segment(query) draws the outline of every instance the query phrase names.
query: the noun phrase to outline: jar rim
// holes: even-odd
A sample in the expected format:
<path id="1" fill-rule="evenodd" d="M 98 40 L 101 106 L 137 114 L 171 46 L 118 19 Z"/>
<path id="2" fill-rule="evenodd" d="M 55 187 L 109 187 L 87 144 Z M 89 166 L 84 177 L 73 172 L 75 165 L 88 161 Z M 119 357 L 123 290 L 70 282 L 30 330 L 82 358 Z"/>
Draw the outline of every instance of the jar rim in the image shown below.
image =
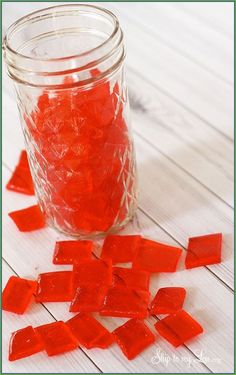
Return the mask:
<path id="1" fill-rule="evenodd" d="M 65 61 L 86 56 L 94 52 L 103 47 L 113 39 L 117 33 L 120 27 L 119 22 L 117 18 L 114 13 L 107 9 L 96 5 L 90 4 L 75 3 L 77 4 L 70 3 L 72 4 L 65 4 L 53 6 L 34 11 L 20 18 L 13 23 L 7 30 L 3 40 L 3 49 L 7 50 L 14 55 L 20 58 L 29 60 L 34 61 L 50 62 Z M 88 50 L 84 52 L 68 56 L 52 58 L 45 58 L 25 55 L 12 48 L 9 44 L 9 38 L 12 33 L 16 32 L 18 28 L 27 22 L 37 20 L 41 13 L 52 10 L 62 10 L 58 14 L 63 13 L 63 10 L 70 7 L 77 8 L 79 11 L 79 8 L 90 9 L 101 11 L 101 12 L 110 16 L 114 23 L 113 32 L 109 35 L 107 39 L 102 42 L 95 47 Z M 45 16 L 50 16 L 52 15 L 45 14 Z"/>

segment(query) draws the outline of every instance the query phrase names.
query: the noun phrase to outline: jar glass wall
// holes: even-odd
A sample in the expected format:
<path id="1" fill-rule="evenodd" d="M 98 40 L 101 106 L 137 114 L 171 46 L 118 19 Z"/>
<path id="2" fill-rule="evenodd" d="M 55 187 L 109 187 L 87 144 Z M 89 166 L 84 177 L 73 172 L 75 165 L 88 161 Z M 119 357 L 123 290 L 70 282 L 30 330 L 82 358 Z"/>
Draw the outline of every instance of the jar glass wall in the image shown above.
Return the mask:
<path id="1" fill-rule="evenodd" d="M 9 28 L 4 40 L 4 52 L 9 74 L 15 84 L 19 111 L 38 202 L 50 225 L 69 235 L 90 237 L 101 233 L 113 232 L 123 227 L 133 216 L 137 204 L 136 168 L 134 150 L 130 128 L 128 96 L 124 76 L 124 60 L 125 56 L 122 30 L 116 17 L 110 12 L 99 7 L 83 4 L 73 4 L 54 7 L 35 12 L 19 20 Z"/>

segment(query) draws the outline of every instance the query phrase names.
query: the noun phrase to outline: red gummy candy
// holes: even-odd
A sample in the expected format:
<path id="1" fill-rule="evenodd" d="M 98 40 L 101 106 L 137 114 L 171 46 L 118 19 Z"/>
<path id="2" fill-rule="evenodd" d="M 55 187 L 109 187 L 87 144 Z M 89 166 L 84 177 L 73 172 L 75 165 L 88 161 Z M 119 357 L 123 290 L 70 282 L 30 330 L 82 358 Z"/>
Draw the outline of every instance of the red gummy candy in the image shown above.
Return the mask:
<path id="1" fill-rule="evenodd" d="M 130 288 L 148 290 L 149 288 L 149 283 L 150 277 L 149 273 L 146 272 L 141 270 L 132 269 L 119 267 L 113 267 L 112 271 L 113 277 L 113 285 L 116 286 L 126 286 Z"/>
<path id="2" fill-rule="evenodd" d="M 113 331 L 113 334 L 117 343 L 120 347 L 125 356 L 130 360 L 134 358 L 149 346 L 155 342 L 155 337 L 149 328 L 145 325 L 143 321 L 136 319 L 131 319 L 124 324 Z"/>
<path id="3" fill-rule="evenodd" d="M 133 261 L 133 268 L 140 269 L 150 272 L 175 272 L 182 250 L 179 248 L 160 243 L 150 240 L 146 239 L 142 239 L 139 249 Z"/>
<path id="4" fill-rule="evenodd" d="M 180 287 L 167 287 L 163 288 L 160 288 L 151 303 L 151 307 L 150 312 L 151 315 L 160 314 L 170 314 L 182 309 L 182 308 L 186 294 L 186 290 L 184 288 Z"/>
<path id="5" fill-rule="evenodd" d="M 34 188 L 30 170 L 29 167 L 26 151 L 25 150 L 21 152 L 21 153 L 19 161 L 11 177 L 6 186 L 7 189 L 13 191 L 28 195 L 34 195 Z"/>
<path id="6" fill-rule="evenodd" d="M 9 361 L 13 361 L 26 357 L 30 356 L 39 352 L 43 350 L 43 345 L 39 337 L 36 332 L 32 326 L 29 326 L 12 333 L 9 346 Z"/>
<path id="7" fill-rule="evenodd" d="M 70 308 L 70 312 L 97 312 L 101 309 L 107 289 L 107 287 L 103 287 L 95 288 L 94 285 L 85 285 L 77 288 L 74 296 L 72 300 Z"/>
<path id="8" fill-rule="evenodd" d="M 78 340 L 80 344 L 88 349 L 93 348 L 100 348 L 104 349 L 109 347 L 113 343 L 114 339 L 113 335 L 100 323 L 94 318 L 88 314 L 80 313 L 66 322 L 73 334 Z"/>
<path id="9" fill-rule="evenodd" d="M 221 232 L 220 233 L 212 234 L 196 237 L 189 238 L 187 253 L 185 261 L 185 265 L 187 269 L 207 265 L 213 264 L 222 262 L 221 261 L 222 235 Z"/>
<path id="10" fill-rule="evenodd" d="M 140 242 L 141 236 L 137 235 L 129 235 L 125 236 L 115 235 L 110 235 L 105 238 L 102 250 L 101 257 L 103 259 L 111 259 L 114 265 L 116 263 L 128 262 L 132 261 L 138 249 Z"/>
<path id="11" fill-rule="evenodd" d="M 27 308 L 37 287 L 37 281 L 29 280 L 14 276 L 11 276 L 8 281 L 3 291 L 2 296 L 2 309 L 11 312 L 19 314 L 23 314 Z"/>
<path id="12" fill-rule="evenodd" d="M 154 325 L 159 334 L 162 336 L 174 346 L 177 347 L 183 344 L 194 337 L 203 332 L 203 327 L 184 310 L 180 310 L 174 314 L 170 315 L 159 321 Z"/>
<path id="13" fill-rule="evenodd" d="M 62 241 L 56 242 L 53 259 L 53 263 L 56 264 L 72 264 L 81 260 L 92 258 L 91 257 L 93 246 L 93 242 L 91 241 L 87 241 L 83 240 L 85 241 Z"/>
<path id="14" fill-rule="evenodd" d="M 111 285 L 112 281 L 112 271 L 111 262 L 98 259 L 92 260 L 84 260 L 79 263 L 75 263 L 73 269 L 73 285 L 75 289 L 79 286 L 90 284 L 97 286 L 106 286 Z"/>
<path id="15" fill-rule="evenodd" d="M 73 293 L 72 282 L 72 271 L 60 271 L 56 272 L 43 273 L 38 276 L 38 287 L 36 295 L 36 302 L 62 302 L 71 301 Z"/>
<path id="16" fill-rule="evenodd" d="M 150 296 L 149 292 L 142 290 L 135 290 L 130 288 L 124 287 L 110 287 L 107 292 L 103 305 L 102 309 L 100 310 L 100 314 L 104 316 L 121 317 L 134 318 L 138 318 L 142 319 L 148 316 L 148 305 Z"/>
<path id="17" fill-rule="evenodd" d="M 8 214 L 21 232 L 27 232 L 37 230 L 42 228 L 45 227 L 45 219 L 38 205 L 34 205 L 24 209 L 12 212 Z"/>
<path id="18" fill-rule="evenodd" d="M 43 343 L 45 349 L 48 355 L 51 356 L 63 353 L 74 350 L 74 349 L 78 348 L 78 341 L 76 337 L 71 333 L 71 331 L 65 323 L 61 321 L 57 321 L 52 323 L 40 326 L 35 328 L 41 339 Z"/>

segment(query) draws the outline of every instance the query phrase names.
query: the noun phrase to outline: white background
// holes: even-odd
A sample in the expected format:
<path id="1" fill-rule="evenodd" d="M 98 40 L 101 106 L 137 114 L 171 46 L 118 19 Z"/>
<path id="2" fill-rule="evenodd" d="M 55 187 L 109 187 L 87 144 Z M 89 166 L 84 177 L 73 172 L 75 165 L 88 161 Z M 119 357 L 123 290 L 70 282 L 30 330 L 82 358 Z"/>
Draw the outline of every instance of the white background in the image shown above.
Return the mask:
<path id="1" fill-rule="evenodd" d="M 11 332 L 30 324 L 35 326 L 59 319 L 66 320 L 69 316 L 67 303 L 34 305 L 21 317 L 3 311 L 3 372 L 66 372 L 207 372 L 233 372 L 233 156 L 233 3 L 107 3 L 102 4 L 115 12 L 120 20 L 126 36 L 127 52 L 127 72 L 133 120 L 133 127 L 139 172 L 140 190 L 139 208 L 134 221 L 126 228 L 125 233 L 139 232 L 156 240 L 186 248 L 188 237 L 215 232 L 223 232 L 223 260 L 222 264 L 185 271 L 182 266 L 178 273 L 156 275 L 152 277 L 151 291 L 153 296 L 160 286 L 184 286 L 187 290 L 187 299 L 184 307 L 203 325 L 205 333 L 176 350 L 161 337 L 157 337 L 156 343 L 132 361 L 128 361 L 115 344 L 110 350 L 90 350 L 80 349 L 65 355 L 49 358 L 43 353 L 12 363 L 7 360 L 8 343 Z M 19 232 L 7 216 L 7 212 L 29 206 L 35 199 L 3 190 L 3 255 L 4 285 L 10 275 L 17 274 L 23 277 L 35 278 L 38 273 L 57 269 L 50 264 L 55 240 L 63 237 L 48 229 L 24 234 Z M 12 85 L 9 79 L 4 74 L 3 87 L 3 182 L 5 186 L 18 159 L 20 151 L 24 147 Z M 54 4 L 50 3 L 5 3 L 3 5 L 3 26 L 4 30 L 15 20 L 28 12 Z M 103 319 L 104 323 L 110 330 L 122 323 L 123 319 Z M 154 356 L 157 349 L 169 360 L 168 365 Z M 147 322 L 151 328 L 157 319 L 151 317 Z M 198 360 L 206 357 L 205 363 Z"/>

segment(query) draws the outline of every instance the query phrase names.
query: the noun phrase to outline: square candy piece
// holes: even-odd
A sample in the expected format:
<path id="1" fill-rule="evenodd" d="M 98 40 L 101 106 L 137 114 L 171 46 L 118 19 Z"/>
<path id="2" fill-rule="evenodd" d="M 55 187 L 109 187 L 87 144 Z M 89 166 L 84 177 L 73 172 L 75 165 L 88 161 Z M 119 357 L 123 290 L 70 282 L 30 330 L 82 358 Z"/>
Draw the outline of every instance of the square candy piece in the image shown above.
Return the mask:
<path id="1" fill-rule="evenodd" d="M 142 239 L 139 249 L 133 262 L 133 268 L 137 269 L 141 269 L 146 271 L 155 273 L 160 272 L 175 272 L 176 270 L 177 264 L 181 255 L 182 251 L 180 248 L 175 247 L 160 243 L 150 240 L 146 239 Z"/>
<path id="2" fill-rule="evenodd" d="M 34 205 L 24 209 L 12 212 L 8 214 L 13 221 L 21 232 L 28 232 L 40 229 L 44 227 L 45 227 L 45 219 L 38 205 Z"/>
<path id="3" fill-rule="evenodd" d="M 59 271 L 57 272 L 52 272 L 40 274 L 38 278 L 38 286 L 36 296 L 36 302 L 64 302 L 71 301 L 73 293 L 72 282 L 72 271 Z"/>
<path id="4" fill-rule="evenodd" d="M 172 344 L 173 346 L 177 347 L 183 344 L 194 337 L 203 332 L 203 329 L 199 323 L 191 317 L 188 313 L 183 310 L 179 310 L 179 311 L 172 315 L 170 315 L 159 321 L 154 325 L 159 334 Z"/>
<path id="5" fill-rule="evenodd" d="M 113 279 L 113 286 L 125 286 L 130 288 L 137 289 L 149 290 L 149 283 L 150 277 L 149 273 L 146 272 L 141 270 L 132 269 L 119 267 L 113 267 L 112 271 Z"/>
<path id="6" fill-rule="evenodd" d="M 78 348 L 78 341 L 76 337 L 72 333 L 69 328 L 65 323 L 61 321 L 51 323 L 34 328 L 39 335 L 43 343 L 45 349 L 48 355 L 51 356 L 59 354 L 73 350 Z"/>
<path id="7" fill-rule="evenodd" d="M 97 286 L 106 286 L 111 285 L 112 281 L 112 266 L 111 261 L 105 261 L 98 259 L 91 260 L 85 260 L 74 264 L 73 271 L 73 286 L 76 290 L 78 286 L 90 284 Z"/>
<path id="8" fill-rule="evenodd" d="M 53 263 L 56 264 L 72 264 L 81 260 L 90 259 L 92 254 L 93 245 L 93 241 L 82 240 L 84 241 L 62 241 L 56 242 L 53 259 Z"/>
<path id="9" fill-rule="evenodd" d="M 2 296 L 2 309 L 11 312 L 19 314 L 23 314 L 27 308 L 29 304 L 32 299 L 33 295 L 36 291 L 37 287 L 37 281 L 29 280 L 14 276 L 11 276 L 8 281 L 3 291 Z"/>
<path id="10" fill-rule="evenodd" d="M 113 334 L 117 343 L 120 347 L 125 356 L 130 360 L 134 358 L 149 346 L 155 342 L 155 336 L 150 330 L 144 323 L 143 321 L 136 319 L 131 319 L 124 324 L 113 331 Z"/>
<path id="11" fill-rule="evenodd" d="M 182 308 L 186 294 L 186 290 L 184 288 L 180 287 L 167 287 L 163 288 L 160 288 L 158 291 L 151 304 L 150 314 L 152 315 L 159 314 L 170 314 L 182 309 Z"/>
<path id="12" fill-rule="evenodd" d="M 187 269 L 207 265 L 213 264 L 222 262 L 221 261 L 222 235 L 221 232 L 220 233 L 212 234 L 196 237 L 189 238 L 187 253 L 185 261 L 185 265 Z"/>
<path id="13" fill-rule="evenodd" d="M 43 350 L 44 350 L 43 344 L 35 330 L 34 330 L 32 326 L 27 327 L 19 330 L 13 333 L 12 333 L 9 346 L 9 361 L 13 361 L 26 357 L 30 356 Z"/>
<path id="14" fill-rule="evenodd" d="M 113 335 L 100 323 L 93 317 L 88 314 L 80 313 L 66 322 L 67 325 L 73 334 L 78 340 L 80 344 L 88 349 L 95 348 L 100 348 L 104 349 L 109 347 L 113 343 L 114 339 Z"/>
<path id="15" fill-rule="evenodd" d="M 141 237 L 142 236 L 136 235 L 130 235 L 124 236 L 114 235 L 110 235 L 105 238 L 102 250 L 101 257 L 103 259 L 112 259 L 113 264 L 118 263 L 124 263 L 132 261 L 138 249 Z"/>
<path id="16" fill-rule="evenodd" d="M 148 313 L 148 305 L 150 296 L 149 292 L 142 290 L 137 290 L 125 287 L 110 287 L 107 292 L 102 309 L 100 310 L 100 314 L 106 316 L 118 317 L 137 318 L 143 319 L 143 318 L 147 317 Z"/>
<path id="17" fill-rule="evenodd" d="M 96 312 L 100 311 L 101 308 L 107 291 L 107 287 L 103 287 L 95 288 L 94 285 L 83 285 L 85 286 L 78 287 L 72 300 L 72 302 L 70 306 L 70 312 Z"/>

